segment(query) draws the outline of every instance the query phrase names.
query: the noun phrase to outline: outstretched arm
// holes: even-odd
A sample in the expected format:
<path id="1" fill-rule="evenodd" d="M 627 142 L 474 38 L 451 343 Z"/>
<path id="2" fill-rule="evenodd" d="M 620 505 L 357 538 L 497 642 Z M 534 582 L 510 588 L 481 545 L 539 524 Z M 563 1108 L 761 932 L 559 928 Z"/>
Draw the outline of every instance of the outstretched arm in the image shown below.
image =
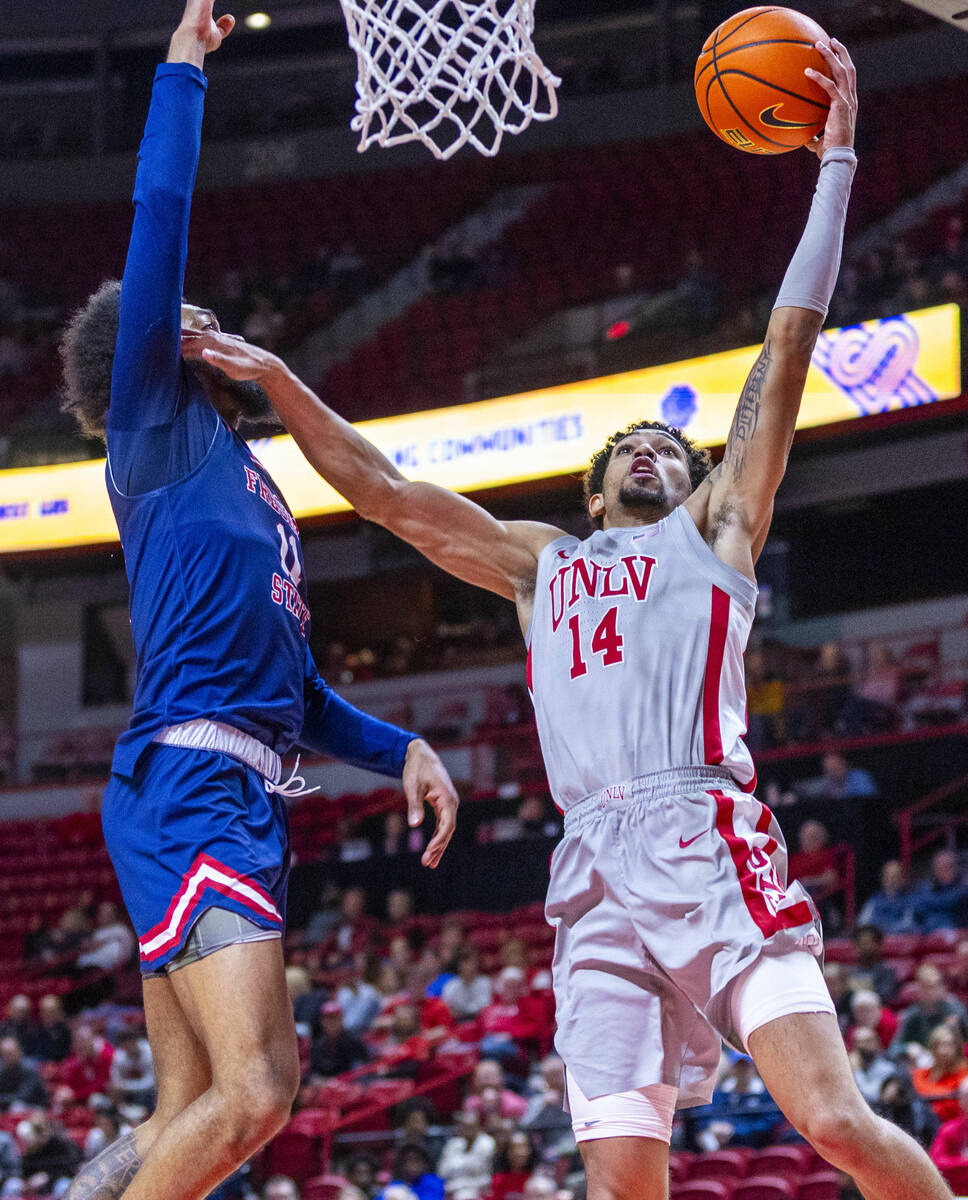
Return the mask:
<path id="1" fill-rule="evenodd" d="M 401 780 L 408 808 L 408 822 L 414 827 L 422 823 L 425 804 L 436 813 L 436 830 L 422 857 L 424 866 L 436 867 L 454 832 L 459 801 L 456 790 L 438 755 L 422 738 L 363 712 L 339 696 L 319 675 L 307 647 L 304 688 L 304 722 L 300 738 L 300 746 Z"/>
<path id="2" fill-rule="evenodd" d="M 520 603 L 532 590 L 538 556 L 545 544 L 562 535 L 560 529 L 534 522 L 501 522 L 466 497 L 430 483 L 408 481 L 372 443 L 321 401 L 276 356 L 229 335 L 209 332 L 182 335 L 182 351 L 186 358 L 201 357 L 235 379 L 257 380 L 309 462 L 364 518 L 379 523 L 453 575 Z"/>
<path id="3" fill-rule="evenodd" d="M 806 229 L 785 277 L 768 326 L 764 346 L 746 382 L 731 427 L 722 463 L 686 504 L 707 541 L 726 562 L 749 575 L 769 528 L 774 495 L 783 477 L 814 347 L 825 317 L 839 270 L 848 198 L 856 160 L 852 147 L 857 110 L 855 69 L 845 48 L 834 39 L 830 47 L 817 43 L 831 69 L 832 79 L 812 71 L 807 73 L 831 95 L 831 107 L 824 136 L 810 147 L 821 159 L 821 170 Z"/>
<path id="4" fill-rule="evenodd" d="M 232 16 L 213 17 L 213 0 L 188 0 L 181 22 L 171 38 L 167 61 L 157 68 L 147 122 L 141 146 L 134 195 L 135 212 L 122 283 L 110 405 L 107 415 L 108 443 L 115 479 L 123 491 L 140 491 L 159 484 L 157 459 L 168 457 L 165 443 L 149 431 L 169 428 L 181 404 L 181 308 L 191 202 L 200 148 L 202 114 L 206 82 L 201 70 L 206 53 L 216 49 L 235 24 Z"/>

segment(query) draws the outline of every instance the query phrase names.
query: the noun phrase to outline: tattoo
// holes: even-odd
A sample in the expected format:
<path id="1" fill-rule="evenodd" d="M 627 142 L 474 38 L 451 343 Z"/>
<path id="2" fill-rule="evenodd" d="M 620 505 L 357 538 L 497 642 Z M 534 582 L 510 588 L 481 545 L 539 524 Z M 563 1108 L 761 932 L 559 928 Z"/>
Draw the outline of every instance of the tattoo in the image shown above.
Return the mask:
<path id="1" fill-rule="evenodd" d="M 119 1200 L 141 1166 L 142 1160 L 135 1143 L 135 1133 L 133 1131 L 115 1140 L 81 1170 L 72 1182 L 66 1194 L 65 1200 Z"/>
<path id="2" fill-rule="evenodd" d="M 767 340 L 747 379 L 740 397 L 726 445 L 723 464 L 729 472 L 732 484 L 739 483 L 745 470 L 746 456 L 758 423 L 761 395 L 767 371 L 771 361 L 771 350 L 769 340 Z"/>

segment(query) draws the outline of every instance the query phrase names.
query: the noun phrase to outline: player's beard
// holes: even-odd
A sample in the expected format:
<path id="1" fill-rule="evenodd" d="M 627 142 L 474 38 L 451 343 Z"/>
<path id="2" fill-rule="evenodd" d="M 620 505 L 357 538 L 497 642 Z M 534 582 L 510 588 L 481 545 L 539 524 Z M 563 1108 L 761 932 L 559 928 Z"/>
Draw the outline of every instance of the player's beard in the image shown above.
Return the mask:
<path id="1" fill-rule="evenodd" d="M 188 361 L 191 369 L 205 388 L 207 394 L 217 391 L 238 409 L 241 421 L 261 424 L 278 422 L 269 398 L 263 388 L 253 381 L 234 380 L 223 371 L 212 364 L 198 359 L 193 359 Z"/>
<path id="2" fill-rule="evenodd" d="M 620 486 L 618 499 L 624 509 L 665 510 L 667 499 L 665 486 L 662 480 L 656 477 L 648 481 L 647 486 L 638 481 L 636 477 L 627 477 Z"/>

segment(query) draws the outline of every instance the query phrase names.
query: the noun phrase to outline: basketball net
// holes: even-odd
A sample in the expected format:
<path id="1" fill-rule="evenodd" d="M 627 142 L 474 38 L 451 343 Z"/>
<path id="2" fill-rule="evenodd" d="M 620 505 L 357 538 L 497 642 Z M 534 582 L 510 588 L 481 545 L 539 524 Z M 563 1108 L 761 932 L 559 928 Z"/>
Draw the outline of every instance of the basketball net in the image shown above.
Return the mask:
<path id="1" fill-rule="evenodd" d="M 358 65 L 356 113 L 350 127 L 360 134 L 360 153 L 375 143 L 385 147 L 421 141 L 439 159 L 448 159 L 467 143 L 486 156 L 496 155 L 505 132 L 518 134 L 534 120 L 551 120 L 556 116 L 558 79 L 543 64 L 532 43 L 535 0 L 340 0 Z"/>

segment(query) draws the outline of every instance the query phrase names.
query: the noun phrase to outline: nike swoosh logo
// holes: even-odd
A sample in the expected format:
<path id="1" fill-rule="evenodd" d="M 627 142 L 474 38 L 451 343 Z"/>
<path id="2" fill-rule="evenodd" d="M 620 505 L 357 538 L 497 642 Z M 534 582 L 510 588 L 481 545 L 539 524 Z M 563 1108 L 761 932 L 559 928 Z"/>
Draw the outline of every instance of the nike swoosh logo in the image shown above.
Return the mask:
<path id="1" fill-rule="evenodd" d="M 686 841 L 680 836 L 679 843 L 679 847 L 684 849 L 691 845 L 707 831 L 703 830 L 698 834 Z"/>
<path id="2" fill-rule="evenodd" d="M 762 124 L 768 127 L 782 130 L 811 128 L 818 122 L 799 122 L 786 120 L 777 116 L 777 111 L 784 106 L 780 103 L 768 107 L 762 111 L 759 118 Z"/>

